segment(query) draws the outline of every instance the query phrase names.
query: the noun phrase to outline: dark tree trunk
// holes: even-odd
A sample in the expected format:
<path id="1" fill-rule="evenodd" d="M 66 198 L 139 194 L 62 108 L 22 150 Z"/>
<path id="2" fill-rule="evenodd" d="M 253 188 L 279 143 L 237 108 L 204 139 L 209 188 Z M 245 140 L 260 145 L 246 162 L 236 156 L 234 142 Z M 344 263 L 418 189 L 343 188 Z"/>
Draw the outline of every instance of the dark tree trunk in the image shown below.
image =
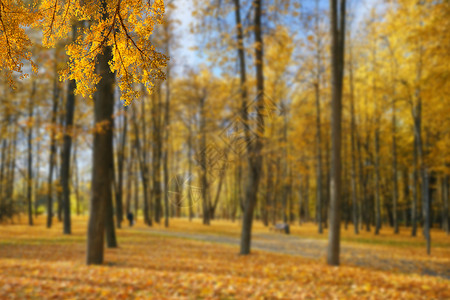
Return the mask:
<path id="1" fill-rule="evenodd" d="M 70 164 L 72 143 L 73 125 L 75 106 L 75 97 L 74 92 L 76 88 L 76 80 L 69 80 L 68 84 L 66 104 L 63 144 L 63 152 L 61 166 L 61 183 L 63 191 L 63 205 L 64 209 L 63 230 L 63 234 L 71 234 L 71 216 L 70 193 Z M 76 36 L 77 26 L 73 24 L 72 29 L 72 39 L 75 40 Z"/>
<path id="2" fill-rule="evenodd" d="M 290 209 L 288 213 L 286 211 L 288 207 L 287 203 L 289 194 L 289 189 L 290 185 L 288 169 L 288 164 L 287 159 L 288 161 L 287 144 L 288 146 L 287 139 L 287 132 L 288 128 L 287 117 L 287 113 L 286 108 L 283 108 L 284 117 L 283 124 L 283 133 L 282 137 L 283 147 L 283 167 L 282 190 L 282 194 L 283 216 L 283 223 L 286 224 L 288 223 L 288 214 L 290 214 Z M 289 228 L 288 226 L 285 233 L 289 234 Z"/>
<path id="3" fill-rule="evenodd" d="M 249 168 L 248 180 L 246 188 L 246 197 L 244 205 L 244 209 L 241 236 L 240 254 L 245 255 L 250 254 L 251 242 L 251 234 L 254 210 L 257 200 L 257 195 L 259 184 L 262 165 L 262 158 L 261 153 L 263 146 L 262 138 L 264 134 L 264 118 L 263 114 L 264 106 L 264 83 L 263 62 L 264 58 L 263 51 L 263 43 L 261 23 L 262 9 L 262 0 L 254 0 L 253 2 L 255 11 L 254 16 L 254 29 L 255 41 L 257 45 L 255 49 L 257 94 L 256 111 L 257 120 L 255 129 L 257 133 L 252 144 L 248 144 L 249 156 L 248 154 Z"/>
<path id="4" fill-rule="evenodd" d="M 393 170 L 392 169 L 393 175 L 393 217 L 394 233 L 397 234 L 399 233 L 398 216 L 397 201 L 398 203 L 398 188 L 397 165 L 397 148 L 396 133 L 397 135 L 396 128 L 396 111 L 395 98 L 392 101 L 393 108 L 392 106 L 393 113 L 392 111 L 392 142 L 393 160 L 392 164 Z"/>
<path id="5" fill-rule="evenodd" d="M 374 105 L 375 123 L 374 141 L 375 153 L 375 177 L 374 175 L 375 183 L 375 235 L 378 235 L 381 228 L 381 186 L 380 179 L 380 137 L 379 139 L 381 123 L 380 123 L 381 113 L 378 106 L 378 99 L 376 98 L 377 92 L 375 77 L 373 80 L 373 93 L 374 97 L 373 101 Z M 376 70 L 376 44 L 374 44 L 373 49 L 373 69 Z"/>
<path id="6" fill-rule="evenodd" d="M 138 217 L 139 207 L 139 183 L 138 168 L 138 164 L 136 163 L 134 163 L 134 177 L 133 175 L 134 183 L 134 211 L 135 219 L 137 222 Z M 139 155 L 137 151 L 137 149 L 135 149 L 136 157 L 139 157 Z M 146 201 L 146 195 L 144 198 L 144 201 Z M 144 223 L 146 222 L 144 218 Z"/>
<path id="7" fill-rule="evenodd" d="M 225 167 L 226 161 L 224 161 L 224 163 L 221 169 L 219 176 L 219 180 L 215 197 L 213 202 L 209 209 L 210 209 L 210 218 L 212 221 L 215 217 L 215 214 L 220 198 L 223 182 L 225 178 L 226 171 Z"/>
<path id="8" fill-rule="evenodd" d="M 317 159 L 316 178 L 317 208 L 317 215 L 318 231 L 321 235 L 323 233 L 322 210 L 322 194 L 323 190 L 322 183 L 322 165 L 321 142 L 321 132 L 320 109 L 320 97 L 319 82 L 315 83 L 316 115 L 316 139 Z"/>
<path id="9" fill-rule="evenodd" d="M 63 220 L 64 201 L 64 197 L 62 183 L 62 165 L 64 158 L 63 143 L 60 143 L 59 148 L 59 158 L 56 168 L 58 172 L 58 177 L 59 179 L 57 185 L 57 216 L 58 222 L 62 222 Z M 66 116 L 65 109 L 66 105 L 67 97 L 61 97 L 61 111 L 59 114 L 59 122 L 60 128 L 64 128 L 65 120 L 65 114 Z"/>
<path id="10" fill-rule="evenodd" d="M 409 186 L 409 172 L 407 167 L 406 166 L 403 170 L 403 176 L 402 174 L 403 184 L 403 197 L 404 205 L 407 206 L 403 209 L 405 217 L 405 226 L 410 226 L 410 219 L 408 209 L 410 207 Z"/>
<path id="11" fill-rule="evenodd" d="M 109 64 L 108 63 L 112 57 L 111 47 L 106 47 L 103 52 L 98 58 L 96 72 L 102 77 L 98 84 L 94 102 L 94 109 L 95 125 L 106 124 L 101 132 L 94 132 L 93 161 L 93 168 L 90 207 L 90 211 L 87 236 L 87 264 L 103 264 L 106 207 L 107 202 L 111 199 L 112 195 L 111 186 L 111 162 L 113 161 L 112 142 L 112 118 L 114 106 L 114 83 L 115 79 L 114 74 L 110 72 Z"/>
<path id="12" fill-rule="evenodd" d="M 199 99 L 200 123 L 200 135 L 201 133 L 200 144 L 201 153 L 200 162 L 201 166 L 200 175 L 201 186 L 202 198 L 203 222 L 203 224 L 208 225 L 210 224 L 210 220 L 208 192 L 209 187 L 207 177 L 207 167 L 208 169 L 207 160 L 206 127 L 205 113 L 206 115 L 205 108 L 205 99 L 204 95 Z"/>
<path id="13" fill-rule="evenodd" d="M 449 217 L 448 213 L 449 207 L 449 176 L 445 175 L 442 180 L 443 180 L 442 187 L 443 191 L 442 196 L 443 207 L 442 212 L 442 217 L 443 229 L 447 234 L 448 235 L 450 234 Z"/>
<path id="14" fill-rule="evenodd" d="M 332 147 L 331 154 L 330 199 L 330 221 L 329 242 L 328 246 L 327 261 L 329 265 L 339 265 L 340 239 L 340 209 L 341 187 L 341 138 L 342 96 L 342 86 L 344 66 L 345 28 L 346 0 L 330 0 L 330 12 L 332 45 L 331 50 L 332 79 L 331 128 L 332 131 L 331 136 Z M 338 1 L 340 5 L 338 13 Z"/>
<path id="15" fill-rule="evenodd" d="M 418 179 L 418 160 L 416 135 L 414 135 L 414 160 L 413 183 L 412 188 L 413 200 L 411 208 L 411 224 L 412 228 L 411 235 L 413 237 L 417 235 L 417 203 L 418 197 L 417 193 Z"/>
<path id="16" fill-rule="evenodd" d="M 378 126 L 380 125 L 376 125 L 377 127 L 374 135 L 375 139 L 374 143 L 375 147 L 375 235 L 378 235 L 381 228 L 381 201 L 380 174 L 380 154 L 379 135 L 379 131 Z"/>
<path id="17" fill-rule="evenodd" d="M 161 118 L 161 87 L 159 82 L 157 86 L 157 90 L 152 96 L 152 105 L 151 112 L 152 110 L 153 132 L 153 146 L 152 150 L 153 158 L 152 156 L 153 176 L 153 197 L 155 202 L 154 219 L 156 223 L 160 223 L 161 214 L 162 210 L 161 199 L 162 195 L 161 182 L 161 161 L 162 155 Z"/>
<path id="18" fill-rule="evenodd" d="M 315 20 L 316 42 L 316 72 L 317 72 L 314 85 L 315 95 L 316 117 L 316 149 L 317 153 L 316 172 L 316 204 L 317 208 L 316 213 L 316 220 L 318 224 L 318 231 L 321 235 L 323 232 L 322 212 L 323 208 L 323 190 L 322 181 L 323 177 L 322 172 L 322 157 L 321 134 L 321 119 L 320 98 L 321 64 L 321 48 L 319 36 L 319 2 L 320 1 L 316 0 L 316 12 Z"/>
<path id="19" fill-rule="evenodd" d="M 144 223 L 152 227 L 152 218 L 149 212 L 149 199 L 148 182 L 149 178 L 148 173 L 148 168 L 146 162 L 146 155 L 145 151 L 142 151 L 139 134 L 136 116 L 136 108 L 134 108 L 133 111 L 134 129 L 135 133 L 135 137 L 136 155 L 139 162 L 141 179 L 143 187 L 143 207 Z M 138 193 L 138 179 L 136 176 L 135 190 L 136 196 Z M 135 204 L 136 214 L 137 216 L 137 195 L 135 199 Z M 143 128 L 145 128 L 145 120 L 144 124 Z M 144 148 L 145 146 L 145 138 L 144 140 Z M 145 116 L 142 117 L 145 118 Z M 145 137 L 145 131 L 144 134 Z"/>
<path id="20" fill-rule="evenodd" d="M 72 177 L 72 185 L 73 185 L 75 189 L 76 205 L 76 212 L 77 216 L 79 216 L 81 212 L 81 203 L 79 187 L 79 169 L 77 163 L 77 144 L 75 141 L 74 145 L 73 162 L 73 166 L 72 173 L 75 173 Z"/>
<path id="21" fill-rule="evenodd" d="M 166 94 L 165 105 L 164 114 L 165 112 L 164 121 L 164 141 L 163 160 L 163 164 L 164 178 L 163 176 L 165 190 L 164 195 L 164 216 L 165 220 L 164 221 L 165 227 L 169 227 L 169 196 L 167 188 L 169 184 L 169 165 L 168 167 L 169 150 L 170 116 L 170 68 L 168 68 L 166 72 L 167 73 L 166 86 Z"/>
<path id="22" fill-rule="evenodd" d="M 7 182 L 6 197 L 9 201 L 8 209 L 11 220 L 13 220 L 14 208 L 14 203 L 13 199 L 15 184 L 16 157 L 18 129 L 17 122 L 17 118 L 10 117 L 10 122 L 15 125 L 13 128 L 11 141 L 10 141 L 8 149 L 8 163 L 9 165 L 7 175 Z"/>
<path id="23" fill-rule="evenodd" d="M 40 161 L 41 143 L 40 139 L 39 138 L 36 142 L 36 148 L 35 150 L 37 154 L 36 157 L 35 171 L 34 178 L 34 214 L 36 219 L 38 218 L 39 212 L 39 197 L 40 195 L 39 190 L 40 180 L 39 175 L 40 165 Z M 41 127 L 39 112 L 38 112 L 35 123 L 34 127 L 36 131 L 36 136 L 39 136 L 39 131 Z"/>
<path id="24" fill-rule="evenodd" d="M 123 178 L 125 155 L 125 148 L 127 136 L 128 125 L 128 121 L 127 117 L 128 113 L 128 110 L 124 112 L 123 121 L 123 125 L 120 143 L 117 155 L 117 173 L 118 171 L 117 179 L 117 183 L 115 192 L 116 192 L 115 198 L 116 202 L 116 219 L 117 227 L 121 229 L 121 224 L 123 220 Z M 129 211 L 129 206 L 127 209 L 127 214 Z"/>
<path id="25" fill-rule="evenodd" d="M 189 124 L 189 128 L 188 147 L 188 151 L 189 155 L 188 160 L 188 172 L 189 170 L 188 179 L 188 193 L 187 191 L 188 196 L 189 216 L 189 221 L 191 221 L 194 216 L 193 210 L 192 191 L 192 157 L 193 153 L 192 136 L 192 131 L 191 124 Z"/>
<path id="26" fill-rule="evenodd" d="M 4 195 L 4 191 L 3 187 L 5 186 L 5 176 L 6 152 L 8 147 L 6 138 L 5 137 L 2 141 L 1 151 L 0 170 L 0 222 L 4 221 L 3 220 L 9 213 L 7 210 L 7 206 Z"/>
<path id="27" fill-rule="evenodd" d="M 33 174 L 32 170 L 33 156 L 32 142 L 33 132 L 33 127 L 31 123 L 33 119 L 34 113 L 34 97 L 36 90 L 36 84 L 37 83 L 33 82 L 32 90 L 30 95 L 28 109 L 29 109 L 28 114 L 29 120 L 27 138 L 27 147 L 28 152 L 27 163 L 28 168 L 27 179 L 27 192 L 28 214 L 28 222 L 31 227 L 33 224 L 32 201 L 32 186 Z"/>
<path id="28" fill-rule="evenodd" d="M 128 217 L 128 215 L 131 211 L 131 205 L 132 187 L 133 167 L 134 158 L 135 158 L 133 149 L 130 146 L 129 153 L 127 164 L 126 193 L 125 209 L 125 213 Z"/>
<path id="29" fill-rule="evenodd" d="M 273 198 L 273 189 L 272 185 L 273 181 L 272 174 L 273 170 L 272 169 L 272 164 L 269 160 L 266 165 L 267 165 L 266 189 L 265 198 L 265 202 L 268 207 L 270 204 L 270 211 L 272 218 L 272 223 L 274 226 L 276 221 L 274 216 L 276 211 L 275 206 L 272 200 Z M 267 224 L 264 226 L 268 226 L 269 211 L 267 211 Z"/>
<path id="30" fill-rule="evenodd" d="M 351 123 L 351 182 L 352 204 L 352 217 L 354 228 L 354 233 L 359 235 L 358 212 L 357 194 L 356 177 L 356 127 L 355 112 L 354 93 L 353 70 L 353 58 L 352 47 L 350 44 L 349 50 L 350 54 L 349 71 L 350 97 Z"/>
<path id="31" fill-rule="evenodd" d="M 111 133 L 111 143 L 109 168 L 110 186 L 110 191 L 106 199 L 105 208 L 105 229 L 106 243 L 108 248 L 118 248 L 115 230 L 114 219 L 113 194 L 113 188 L 115 180 L 114 167 L 113 141 L 113 136 Z M 113 123 L 113 119 L 111 117 L 111 127 L 114 127 Z M 106 151 L 110 151 L 107 148 Z"/>
<path id="32" fill-rule="evenodd" d="M 52 226 L 53 214 L 53 175 L 55 163 L 56 155 L 56 150 L 55 128 L 51 128 L 50 149 L 49 167 L 48 184 L 47 207 L 47 228 L 50 228 Z M 57 76 L 56 71 L 56 56 L 55 58 L 55 72 L 53 85 L 53 99 L 51 120 L 52 127 L 56 125 L 56 121 L 58 109 L 59 88 Z"/>
<path id="33" fill-rule="evenodd" d="M 304 217 L 305 221 L 310 221 L 309 204 L 309 174 L 307 173 L 305 178 L 304 197 Z"/>

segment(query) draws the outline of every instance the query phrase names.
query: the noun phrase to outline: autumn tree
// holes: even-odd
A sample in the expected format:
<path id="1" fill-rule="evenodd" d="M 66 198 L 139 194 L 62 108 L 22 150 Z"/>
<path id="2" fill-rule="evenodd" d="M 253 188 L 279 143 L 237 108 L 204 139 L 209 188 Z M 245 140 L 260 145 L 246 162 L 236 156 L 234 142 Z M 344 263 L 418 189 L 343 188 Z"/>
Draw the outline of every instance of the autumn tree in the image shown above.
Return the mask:
<path id="1" fill-rule="evenodd" d="M 331 35 L 332 41 L 331 45 L 332 89 L 332 101 L 331 126 L 332 130 L 331 137 L 332 144 L 331 163 L 331 174 L 330 185 L 331 189 L 330 206 L 330 224 L 329 241 L 327 257 L 328 264 L 333 265 L 339 265 L 340 229 L 340 211 L 341 189 L 341 126 L 342 94 L 344 63 L 345 25 L 346 7 L 346 1 L 330 0 L 330 9 Z"/>

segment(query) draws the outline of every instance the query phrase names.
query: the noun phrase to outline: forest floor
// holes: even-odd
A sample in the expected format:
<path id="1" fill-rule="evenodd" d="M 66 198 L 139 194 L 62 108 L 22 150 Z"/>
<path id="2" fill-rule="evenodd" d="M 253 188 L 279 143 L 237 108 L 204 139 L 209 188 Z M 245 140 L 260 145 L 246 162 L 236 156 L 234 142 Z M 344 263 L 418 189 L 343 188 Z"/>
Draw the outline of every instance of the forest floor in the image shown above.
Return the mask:
<path id="1" fill-rule="evenodd" d="M 432 250 L 434 255 L 426 255 L 425 244 L 420 233 L 415 237 L 411 237 L 409 229 L 403 228 L 398 236 L 388 232 L 390 228 L 385 229 L 386 233 L 381 233 L 380 236 L 374 237 L 373 233 L 365 231 L 359 234 L 363 237 L 344 238 L 353 235 L 353 226 L 346 230 L 343 229 L 344 240 L 341 247 L 341 263 L 347 265 L 366 267 L 380 270 L 436 276 L 450 280 L 450 236 L 446 236 L 442 231 L 436 231 L 433 236 L 437 239 Z M 258 223 L 255 228 L 252 238 L 252 248 L 259 250 L 305 257 L 319 260 L 326 258 L 327 242 L 324 238 L 328 237 L 326 229 L 322 235 L 313 234 L 318 228 L 313 224 L 308 223 L 291 227 L 292 234 L 288 235 L 281 233 L 272 232 Z M 199 220 L 194 220 L 194 226 L 186 220 L 177 220 L 170 229 L 152 227 L 144 229 L 155 234 L 239 246 L 240 242 L 239 231 L 240 225 L 225 221 L 213 222 L 212 230 L 205 230 L 204 225 L 198 226 Z M 191 228 L 191 232 L 186 232 L 186 228 Z"/>
<path id="2" fill-rule="evenodd" d="M 450 238 L 438 231 L 432 231 L 433 245 L 431 256 L 425 256 L 422 236 L 411 238 L 405 229 L 395 238 L 389 228 L 383 229 L 382 236 L 375 237 L 369 233 L 362 232 L 359 237 L 353 239 L 350 228 L 343 233 L 342 267 L 330 267 L 326 265 L 324 257 L 326 234 L 318 235 L 312 223 L 291 227 L 292 235 L 288 236 L 271 232 L 256 221 L 254 228 L 254 250 L 250 256 L 238 256 L 239 224 L 223 221 L 214 221 L 212 226 L 203 226 L 200 221 L 172 220 L 169 230 L 159 225 L 149 228 L 141 224 L 117 230 L 119 249 L 106 249 L 104 266 L 84 266 L 86 218 L 73 218 L 73 235 L 62 235 L 62 224 L 57 222 L 52 229 L 45 229 L 44 217 L 40 217 L 32 228 L 24 224 L 0 224 L 0 299 L 215 299 L 384 299 L 388 298 L 409 299 L 450 299 L 450 280 L 446 279 L 450 258 Z M 402 265 L 389 269 L 380 265 L 386 257 L 386 265 L 393 264 L 395 260 L 407 260 L 416 266 L 409 271 Z M 366 257 L 375 257 L 373 263 Z"/>

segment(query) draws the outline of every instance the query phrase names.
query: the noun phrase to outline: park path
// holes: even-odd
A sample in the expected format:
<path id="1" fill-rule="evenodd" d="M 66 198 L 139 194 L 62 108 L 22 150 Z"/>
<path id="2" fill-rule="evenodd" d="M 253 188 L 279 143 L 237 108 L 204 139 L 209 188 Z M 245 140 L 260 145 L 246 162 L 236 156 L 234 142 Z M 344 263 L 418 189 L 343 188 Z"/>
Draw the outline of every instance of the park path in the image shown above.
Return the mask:
<path id="1" fill-rule="evenodd" d="M 391 271 L 405 273 L 414 273 L 424 275 L 435 276 L 450 280 L 450 262 L 443 263 L 430 260 L 422 260 L 420 261 L 406 257 L 399 258 L 383 251 L 382 252 L 370 246 L 365 246 L 353 245 L 343 242 L 341 245 L 341 260 L 342 264 L 387 271 Z M 326 251 L 327 241 L 323 240 L 302 238 L 297 236 L 272 233 L 254 233 L 252 239 L 252 249 L 284 254 L 295 255 L 318 260 L 326 258 Z M 200 233 L 194 233 L 171 231 L 163 229 L 150 228 L 144 230 L 149 233 L 161 236 L 184 238 L 200 241 L 225 244 L 239 246 L 241 240 L 237 237 Z"/>

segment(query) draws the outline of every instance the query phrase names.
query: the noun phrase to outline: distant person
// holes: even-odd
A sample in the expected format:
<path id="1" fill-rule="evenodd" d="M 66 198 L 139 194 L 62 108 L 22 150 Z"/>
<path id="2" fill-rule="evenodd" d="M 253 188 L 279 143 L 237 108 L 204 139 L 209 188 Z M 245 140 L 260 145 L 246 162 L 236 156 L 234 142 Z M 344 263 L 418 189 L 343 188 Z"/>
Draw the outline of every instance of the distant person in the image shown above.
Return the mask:
<path id="1" fill-rule="evenodd" d="M 130 212 L 127 214 L 127 218 L 129 222 L 129 226 L 132 227 L 134 224 L 134 216 L 132 212 Z"/>

